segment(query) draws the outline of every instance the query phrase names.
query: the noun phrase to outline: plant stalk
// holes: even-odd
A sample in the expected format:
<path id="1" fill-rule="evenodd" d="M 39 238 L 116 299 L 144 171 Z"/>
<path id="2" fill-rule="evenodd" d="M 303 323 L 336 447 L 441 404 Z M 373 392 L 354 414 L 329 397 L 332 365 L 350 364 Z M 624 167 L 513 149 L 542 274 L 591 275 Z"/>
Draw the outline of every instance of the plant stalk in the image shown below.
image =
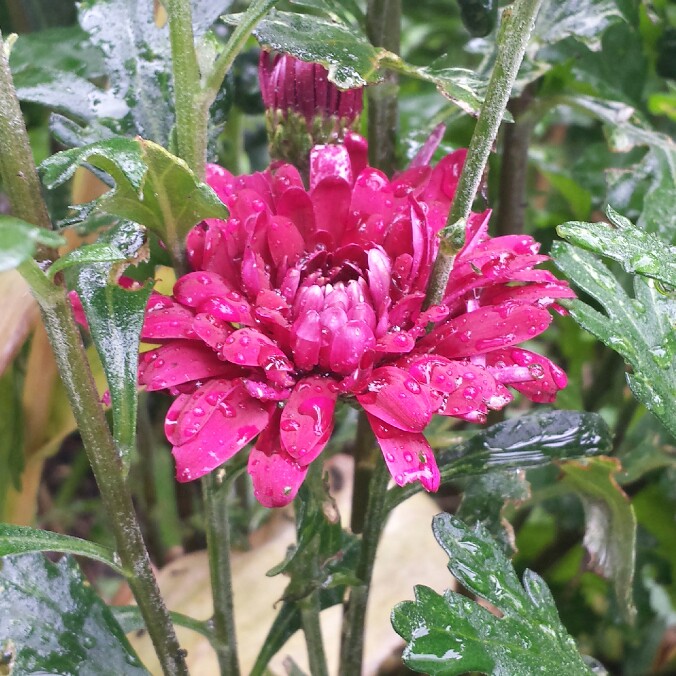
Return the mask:
<path id="1" fill-rule="evenodd" d="M 320 602 L 318 590 L 314 590 L 305 598 L 299 602 L 302 629 L 305 635 L 310 673 L 313 676 L 328 676 L 327 662 L 324 647 L 320 621 Z"/>
<path id="2" fill-rule="evenodd" d="M 214 609 L 213 619 L 214 637 L 214 645 L 217 655 L 221 672 L 230 676 L 238 676 L 240 672 L 234 618 L 234 606 L 230 560 L 230 534 L 228 502 L 228 486 L 225 482 L 225 470 L 217 470 L 202 478 L 208 554 Z"/>
<path id="3" fill-rule="evenodd" d="M 35 261 L 27 260 L 18 269 L 28 282 L 39 305 L 62 381 L 64 385 L 115 536 L 118 554 L 156 650 L 163 672 L 169 676 L 187 674 L 184 652 L 180 649 L 173 626 L 158 589 L 133 505 L 122 464 L 103 412 L 82 341 L 64 288 L 54 285 L 45 275 Z M 0 174 L 16 216 L 39 226 L 51 228 L 48 212 L 41 195 L 41 189 L 2 41 L 0 35 Z"/>
<path id="4" fill-rule="evenodd" d="M 190 0 L 167 0 L 166 5 L 168 12 L 173 74 L 178 154 L 185 161 L 200 180 L 204 180 L 205 176 L 207 137 L 207 116 L 198 104 L 201 86 L 199 66 L 195 49 L 192 19 L 192 9 Z"/>
<path id="5" fill-rule="evenodd" d="M 382 83 L 367 88 L 368 114 L 369 163 L 389 175 L 393 174 L 396 169 L 396 139 L 398 123 L 398 76 L 394 71 L 388 71 Z M 368 37 L 375 46 L 382 47 L 395 54 L 399 54 L 401 37 L 401 0 L 368 0 L 366 19 Z"/>
<path id="6" fill-rule="evenodd" d="M 486 93 L 468 150 L 467 156 L 449 214 L 446 227 L 442 232 L 440 247 L 432 273 L 425 304 L 429 306 L 441 303 L 452 268 L 454 259 L 464 240 L 464 230 L 492 148 L 502 120 L 539 10 L 544 0 L 516 0 L 513 4 L 504 10 L 497 42 L 498 52 Z"/>
<path id="7" fill-rule="evenodd" d="M 352 676 L 362 673 L 366 612 L 376 553 L 382 531 L 388 513 L 385 507 L 387 488 L 390 476 L 384 461 L 380 459 L 374 468 L 369 486 L 368 501 L 365 512 L 359 559 L 355 573 L 362 584 L 350 588 L 350 594 L 344 609 L 341 643 L 339 676 Z"/>
<path id="8" fill-rule="evenodd" d="M 103 500 L 104 507 L 112 526 L 116 542 L 116 548 L 129 585 L 137 602 L 165 675 L 184 675 L 188 673 L 185 663 L 185 652 L 181 650 L 175 634 L 173 625 L 160 594 L 137 519 L 123 466 L 118 454 L 102 409 L 79 331 L 75 323 L 65 290 L 51 283 L 33 260 L 23 262 L 19 269 L 28 282 L 41 309 L 44 323 L 52 345 L 60 375 L 67 392 L 77 425 Z"/>

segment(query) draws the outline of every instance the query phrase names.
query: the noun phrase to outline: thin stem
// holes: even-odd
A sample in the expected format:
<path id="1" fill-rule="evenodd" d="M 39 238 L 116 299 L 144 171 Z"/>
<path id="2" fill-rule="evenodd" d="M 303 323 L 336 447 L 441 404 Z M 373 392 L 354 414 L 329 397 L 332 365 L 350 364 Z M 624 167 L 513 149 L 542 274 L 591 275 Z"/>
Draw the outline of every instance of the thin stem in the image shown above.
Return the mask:
<path id="1" fill-rule="evenodd" d="M 369 499 L 370 485 L 373 473 L 377 465 L 380 452 L 368 420 L 364 412 L 360 412 L 358 421 L 354 452 L 355 464 L 352 499 L 351 519 L 350 528 L 355 533 L 362 533 Z"/>
<path id="2" fill-rule="evenodd" d="M 240 673 L 234 619 L 234 604 L 232 590 L 232 581 L 230 561 L 230 532 L 228 508 L 228 484 L 224 485 L 225 474 L 222 469 L 205 476 L 202 480 L 208 553 L 214 608 L 213 620 L 214 632 L 214 644 L 222 674 L 236 676 Z"/>
<path id="3" fill-rule="evenodd" d="M 194 37 L 192 25 L 192 10 L 190 0 L 167 0 L 172 58 L 176 120 L 176 132 L 179 156 L 184 159 L 199 179 L 204 180 L 206 160 L 207 134 L 207 116 L 197 103 L 200 95 L 200 71 L 194 44 Z"/>
<path id="4" fill-rule="evenodd" d="M 79 331 L 75 323 L 65 289 L 52 283 L 32 259 L 19 266 L 19 271 L 28 282 L 41 310 L 44 323 L 66 391 L 116 539 L 117 551 L 152 640 L 164 673 L 171 676 L 187 674 L 184 655 L 179 646 L 173 626 L 159 592 L 135 512 L 123 468 L 101 406 Z M 16 215 L 25 220 L 46 228 L 52 227 L 42 198 L 39 183 L 25 127 L 13 85 L 2 40 L 0 35 L 0 174 Z"/>
<path id="5" fill-rule="evenodd" d="M 299 602 L 302 628 L 304 633 L 307 647 L 308 659 L 311 676 L 328 676 L 327 662 L 324 647 L 320 621 L 320 603 L 319 594 L 316 589 L 305 598 Z"/>
<path id="6" fill-rule="evenodd" d="M 103 504 L 113 529 L 118 553 L 130 587 L 144 619 L 164 673 L 171 676 L 187 674 L 184 651 L 180 649 L 171 620 L 159 592 L 134 508 L 123 468 L 102 409 L 84 348 L 64 289 L 53 285 L 33 260 L 22 263 L 19 269 L 30 285 L 42 312 L 43 320 L 53 348 L 60 376 L 68 394 L 69 401 L 102 498 Z"/>
<path id="7" fill-rule="evenodd" d="M 377 548 L 387 515 L 385 503 L 390 476 L 384 461 L 380 460 L 374 469 L 369 488 L 368 504 L 366 509 L 361 544 L 360 556 L 355 573 L 362 584 L 351 588 L 349 597 L 344 610 L 340 658 L 339 676 L 352 676 L 362 673 L 366 612 Z"/>
<path id="8" fill-rule="evenodd" d="M 434 305 L 442 301 L 455 256 L 462 244 L 465 225 L 468 218 L 488 160 L 491 149 L 494 143 L 539 10 L 543 0 L 516 0 L 513 4 L 504 10 L 497 42 L 498 48 L 497 57 L 471 141 L 465 163 L 442 237 L 426 298 L 426 305 Z"/>
<path id="9" fill-rule="evenodd" d="M 383 82 L 376 86 L 368 87 L 366 91 L 368 102 L 368 115 L 369 161 L 371 165 L 380 169 L 390 175 L 396 170 L 396 138 L 398 122 L 398 75 L 392 71 L 388 71 Z M 366 17 L 368 37 L 375 46 L 382 47 L 393 53 L 398 54 L 400 50 L 401 24 L 401 0 L 368 0 Z"/>

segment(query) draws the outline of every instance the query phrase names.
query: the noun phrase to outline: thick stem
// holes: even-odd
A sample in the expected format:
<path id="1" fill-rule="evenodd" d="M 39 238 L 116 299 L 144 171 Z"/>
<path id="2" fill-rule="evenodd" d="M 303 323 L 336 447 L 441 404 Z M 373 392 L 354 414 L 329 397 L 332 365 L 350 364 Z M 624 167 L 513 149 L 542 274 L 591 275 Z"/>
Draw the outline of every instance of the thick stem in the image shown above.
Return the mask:
<path id="1" fill-rule="evenodd" d="M 468 150 L 467 158 L 457 188 L 440 244 L 440 249 L 434 266 L 426 300 L 427 306 L 441 303 L 455 256 L 461 245 L 467 221 L 501 122 L 539 10 L 543 0 L 516 0 L 512 5 L 504 10 L 497 43 L 498 52 L 487 90 Z"/>
<path id="2" fill-rule="evenodd" d="M 52 283 L 33 260 L 27 260 L 19 268 L 40 306 L 44 323 L 81 437 L 96 479 L 115 536 L 117 550 L 129 584 L 143 616 L 165 675 L 188 674 L 183 653 L 180 648 L 170 619 L 158 589 L 136 515 L 120 459 L 104 415 L 79 331 L 75 323 L 65 289 Z M 4 45 L 0 36 L 0 173 L 16 216 L 40 226 L 51 227 L 46 207 L 43 201 L 26 131 L 17 100 L 4 50 Z"/>
<path id="3" fill-rule="evenodd" d="M 501 162 L 499 194 L 499 204 L 496 223 L 496 230 L 499 235 L 518 234 L 523 232 L 524 218 L 527 204 L 526 199 L 526 186 L 528 170 L 528 157 L 530 141 L 536 120 L 535 116 L 526 114 L 533 99 L 533 84 L 525 88 L 522 94 L 509 102 L 508 107 L 514 118 L 514 123 L 505 127 L 504 132 Z"/>
<path id="4" fill-rule="evenodd" d="M 86 451 L 99 488 L 106 513 L 112 525 L 118 553 L 130 587 L 141 611 L 164 673 L 168 675 L 187 674 L 184 651 L 180 649 L 173 626 L 158 589 L 136 515 L 122 465 L 103 412 L 84 348 L 64 289 L 53 285 L 32 260 L 20 265 L 20 271 L 29 283 L 41 309 L 45 326 L 54 350 L 56 362 Z"/>
<path id="5" fill-rule="evenodd" d="M 380 452 L 369 422 L 363 410 L 359 415 L 354 452 L 355 464 L 352 499 L 351 518 L 350 526 L 352 531 L 357 534 L 363 531 L 365 517 L 368 505 L 371 479 L 378 462 Z"/>
<path id="6" fill-rule="evenodd" d="M 214 609 L 213 619 L 214 635 L 214 645 L 222 674 L 237 676 L 240 672 L 238 659 L 234 618 L 234 606 L 230 560 L 230 528 L 229 523 L 227 485 L 223 485 L 225 477 L 223 470 L 218 470 L 202 478 L 208 553 Z"/>
<path id="7" fill-rule="evenodd" d="M 366 92 L 368 99 L 368 120 L 369 158 L 370 164 L 382 170 L 391 176 L 396 169 L 396 138 L 398 122 L 398 75 L 389 71 L 381 84 L 367 88 Z M 367 34 L 373 44 L 396 54 L 400 52 L 401 24 L 401 0 L 368 0 L 367 11 Z"/>
<path id="8" fill-rule="evenodd" d="M 176 133 L 179 157 L 183 158 L 199 179 L 204 180 L 206 160 L 207 134 L 207 116 L 198 104 L 201 86 L 199 66 L 195 49 L 192 22 L 192 10 L 190 0 L 167 0 L 166 5 L 168 10 L 173 73 L 176 122 Z"/>
<path id="9" fill-rule="evenodd" d="M 344 610 L 341 644 L 339 676 L 353 676 L 362 672 L 366 612 L 377 548 L 387 515 L 385 503 L 390 475 L 382 458 L 376 465 L 370 481 L 368 499 L 364 521 L 359 562 L 355 572 L 361 584 L 351 588 L 349 597 Z"/>

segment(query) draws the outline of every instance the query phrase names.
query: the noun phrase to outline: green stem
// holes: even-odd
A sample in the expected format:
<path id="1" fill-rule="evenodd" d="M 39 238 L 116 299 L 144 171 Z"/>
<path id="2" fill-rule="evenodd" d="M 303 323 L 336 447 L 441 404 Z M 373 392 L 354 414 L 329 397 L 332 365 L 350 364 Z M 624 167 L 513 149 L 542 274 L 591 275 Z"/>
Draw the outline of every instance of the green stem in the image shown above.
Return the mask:
<path id="1" fill-rule="evenodd" d="M 208 554 L 214 607 L 213 621 L 214 631 L 214 645 L 222 674 L 236 676 L 240 673 L 234 619 L 234 604 L 232 590 L 232 581 L 230 561 L 230 532 L 228 508 L 228 484 L 223 485 L 225 481 L 224 470 L 217 470 L 202 478 Z"/>
<path id="2" fill-rule="evenodd" d="M 491 149 L 494 143 L 539 10 L 543 0 L 517 0 L 504 10 L 497 42 L 498 52 L 486 93 L 468 150 L 467 156 L 442 237 L 439 250 L 428 289 L 426 306 L 439 304 L 442 300 L 456 253 L 462 246 L 465 225 L 468 218 L 488 160 Z"/>
<path id="3" fill-rule="evenodd" d="M 75 323 L 65 290 L 51 283 L 33 260 L 29 260 L 20 266 L 19 270 L 28 282 L 41 309 L 44 322 L 53 350 L 61 379 L 66 389 L 71 407 L 100 492 L 106 513 L 112 524 L 117 550 L 130 587 L 137 602 L 165 675 L 186 675 L 185 652 L 180 649 L 171 620 L 159 592 L 134 508 L 121 460 L 118 454 L 102 409 L 79 331 Z"/>
<path id="4" fill-rule="evenodd" d="M 117 551 L 152 640 L 164 673 L 168 675 L 188 674 L 183 652 L 180 648 L 170 619 L 157 586 L 120 459 L 104 415 L 79 331 L 76 325 L 65 289 L 52 283 L 32 259 L 20 265 L 19 270 L 29 284 L 40 307 L 62 382 L 65 386 L 73 413 L 115 535 Z M 40 186 L 4 50 L 4 45 L 0 35 L 0 173 L 16 216 L 40 226 L 51 227 L 46 207 L 42 199 Z"/>
<path id="5" fill-rule="evenodd" d="M 200 72 L 195 49 L 192 22 L 192 10 L 190 0 L 167 0 L 166 5 L 169 17 L 169 22 L 176 119 L 176 132 L 179 157 L 183 158 L 199 179 L 204 180 L 206 160 L 207 134 L 207 116 L 197 103 L 200 95 Z"/>
<path id="6" fill-rule="evenodd" d="M 354 452 L 355 466 L 352 497 L 351 518 L 350 528 L 356 534 L 363 532 L 364 522 L 368 505 L 370 483 L 380 455 L 380 451 L 365 413 L 361 411 L 359 415 Z"/>
<path id="7" fill-rule="evenodd" d="M 383 82 L 376 86 L 368 87 L 366 91 L 368 103 L 368 115 L 369 163 L 390 175 L 396 170 L 396 138 L 398 122 L 398 75 L 392 71 L 388 71 Z M 366 20 L 368 37 L 375 46 L 382 47 L 393 53 L 398 54 L 400 50 L 401 24 L 401 0 L 368 0 Z"/>
<path id="8" fill-rule="evenodd" d="M 306 641 L 310 674 L 313 676 L 328 676 L 327 662 L 323 642 L 320 620 L 320 602 L 318 590 L 314 590 L 299 603 L 301 618 L 301 622 Z"/>
<path id="9" fill-rule="evenodd" d="M 390 475 L 382 458 L 374 468 L 369 487 L 368 501 L 365 514 L 359 559 L 355 573 L 362 584 L 351 588 L 349 597 L 344 610 L 340 657 L 339 676 L 352 676 L 362 673 L 366 612 L 377 548 L 387 515 L 385 503 Z"/>

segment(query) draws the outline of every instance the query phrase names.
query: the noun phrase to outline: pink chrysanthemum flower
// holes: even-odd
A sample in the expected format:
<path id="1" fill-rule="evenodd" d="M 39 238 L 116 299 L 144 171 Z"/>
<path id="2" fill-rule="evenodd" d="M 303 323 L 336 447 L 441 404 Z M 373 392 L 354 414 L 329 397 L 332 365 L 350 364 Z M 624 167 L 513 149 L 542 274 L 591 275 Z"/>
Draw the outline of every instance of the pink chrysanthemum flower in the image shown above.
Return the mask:
<path id="1" fill-rule="evenodd" d="M 444 225 L 465 155 L 464 149 L 447 156 L 436 167 L 416 166 L 391 179 L 366 164 L 366 141 L 352 134 L 343 145 L 319 146 L 311 151 L 309 191 L 292 165 L 282 165 L 261 173 L 236 178 L 219 166 L 209 165 L 207 179 L 230 210 L 229 221 L 207 221 L 192 229 L 186 245 L 192 271 L 177 280 L 172 296 L 152 295 L 141 338 L 162 346 L 141 356 L 140 381 L 149 390 L 167 390 L 176 396 L 166 418 L 166 435 L 172 444 L 179 481 L 193 480 L 216 468 L 257 437 L 247 465 L 258 501 L 269 507 L 288 504 L 331 435 L 337 399 L 350 400 L 365 410 L 391 474 L 398 486 L 417 480 L 429 491 L 438 489 L 439 475 L 433 452 L 422 433 L 434 414 L 483 423 L 489 409 L 502 409 L 512 398 L 508 385 L 536 402 L 551 402 L 566 383 L 565 373 L 547 358 L 515 346 L 540 334 L 552 322 L 548 307 L 557 308 L 556 299 L 574 296 L 567 284 L 535 266 L 545 260 L 531 236 L 488 237 L 488 212 L 471 216 L 442 304 L 422 311 L 425 292 L 438 247 L 437 233 Z"/>

